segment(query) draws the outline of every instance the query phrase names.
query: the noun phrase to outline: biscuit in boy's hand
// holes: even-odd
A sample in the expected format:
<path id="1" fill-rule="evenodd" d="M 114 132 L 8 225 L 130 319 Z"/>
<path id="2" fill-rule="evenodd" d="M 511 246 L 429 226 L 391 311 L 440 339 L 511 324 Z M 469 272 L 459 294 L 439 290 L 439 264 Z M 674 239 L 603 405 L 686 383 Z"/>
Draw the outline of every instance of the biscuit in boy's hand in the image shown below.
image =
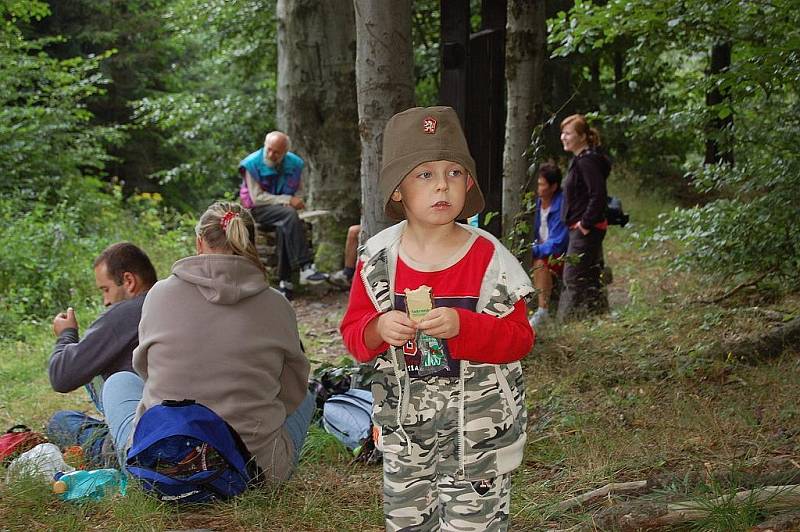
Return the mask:
<path id="1" fill-rule="evenodd" d="M 406 305 L 407 314 L 411 320 L 417 322 L 421 321 L 433 308 L 433 298 L 431 286 L 422 285 L 415 290 L 405 289 Z"/>

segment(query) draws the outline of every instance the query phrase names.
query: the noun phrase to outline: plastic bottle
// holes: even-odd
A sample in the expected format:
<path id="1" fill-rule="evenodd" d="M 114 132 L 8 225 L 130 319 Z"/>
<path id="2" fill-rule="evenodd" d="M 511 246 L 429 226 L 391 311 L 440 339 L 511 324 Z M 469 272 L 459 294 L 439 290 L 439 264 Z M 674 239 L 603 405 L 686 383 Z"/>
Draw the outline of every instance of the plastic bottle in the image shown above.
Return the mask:
<path id="1" fill-rule="evenodd" d="M 51 480 L 56 472 L 70 472 L 75 470 L 65 462 L 61 452 L 57 446 L 51 443 L 43 443 L 34 447 L 22 454 L 12 461 L 8 468 L 7 475 L 7 480 L 22 476 L 35 476 L 46 480 Z"/>
<path id="2" fill-rule="evenodd" d="M 122 495 L 126 495 L 127 478 L 116 469 L 105 468 L 107 469 L 83 470 L 54 475 L 53 492 L 59 495 L 61 499 L 67 501 L 98 500 L 117 491 Z"/>

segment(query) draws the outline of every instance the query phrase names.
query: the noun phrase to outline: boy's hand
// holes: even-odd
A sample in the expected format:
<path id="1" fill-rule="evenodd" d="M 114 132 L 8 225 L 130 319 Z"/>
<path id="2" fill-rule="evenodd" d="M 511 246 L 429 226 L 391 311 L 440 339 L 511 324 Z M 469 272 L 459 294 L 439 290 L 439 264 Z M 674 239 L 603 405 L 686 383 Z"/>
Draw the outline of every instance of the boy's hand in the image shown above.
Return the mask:
<path id="1" fill-rule="evenodd" d="M 377 321 L 377 331 L 383 341 L 394 346 L 402 346 L 408 341 L 414 339 L 416 335 L 416 323 L 409 318 L 404 312 L 393 310 L 380 315 Z"/>
<path id="2" fill-rule="evenodd" d="M 71 328 L 78 329 L 78 325 L 73 308 L 69 307 L 66 312 L 59 313 L 53 320 L 53 331 L 56 336 L 59 336 L 64 329 Z"/>
<path id="3" fill-rule="evenodd" d="M 433 309 L 426 315 L 424 319 L 417 324 L 418 328 L 430 336 L 438 338 L 447 339 L 452 338 L 459 334 L 460 330 L 460 320 L 458 312 L 455 309 L 447 307 L 439 307 Z"/>

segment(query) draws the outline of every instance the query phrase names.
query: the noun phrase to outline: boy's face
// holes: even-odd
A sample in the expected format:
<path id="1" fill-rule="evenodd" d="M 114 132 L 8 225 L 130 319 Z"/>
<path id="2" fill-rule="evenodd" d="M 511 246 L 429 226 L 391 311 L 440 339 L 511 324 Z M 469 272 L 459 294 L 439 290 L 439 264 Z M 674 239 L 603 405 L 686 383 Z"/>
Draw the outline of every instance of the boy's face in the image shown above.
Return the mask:
<path id="1" fill-rule="evenodd" d="M 453 222 L 463 209 L 467 192 L 473 184 L 472 178 L 461 164 L 444 160 L 421 163 L 408 173 L 391 196 L 393 201 L 402 201 L 409 223 L 432 226 L 444 225 Z"/>
<path id="2" fill-rule="evenodd" d="M 545 200 L 550 200 L 553 196 L 557 188 L 557 184 L 550 184 L 545 177 L 539 176 L 537 182 L 537 192 L 538 196 Z"/>

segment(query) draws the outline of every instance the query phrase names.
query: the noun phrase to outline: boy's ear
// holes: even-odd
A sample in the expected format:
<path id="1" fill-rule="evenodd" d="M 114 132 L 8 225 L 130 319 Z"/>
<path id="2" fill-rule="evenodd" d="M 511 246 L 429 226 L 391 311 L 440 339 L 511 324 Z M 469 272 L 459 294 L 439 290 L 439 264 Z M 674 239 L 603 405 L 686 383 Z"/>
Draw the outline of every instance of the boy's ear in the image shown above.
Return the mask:
<path id="1" fill-rule="evenodd" d="M 391 199 L 394 201 L 400 202 L 402 200 L 402 196 L 399 190 L 397 188 L 392 192 Z"/>
<path id="2" fill-rule="evenodd" d="M 475 182 L 470 173 L 467 176 L 466 190 L 469 191 L 475 184 Z"/>

